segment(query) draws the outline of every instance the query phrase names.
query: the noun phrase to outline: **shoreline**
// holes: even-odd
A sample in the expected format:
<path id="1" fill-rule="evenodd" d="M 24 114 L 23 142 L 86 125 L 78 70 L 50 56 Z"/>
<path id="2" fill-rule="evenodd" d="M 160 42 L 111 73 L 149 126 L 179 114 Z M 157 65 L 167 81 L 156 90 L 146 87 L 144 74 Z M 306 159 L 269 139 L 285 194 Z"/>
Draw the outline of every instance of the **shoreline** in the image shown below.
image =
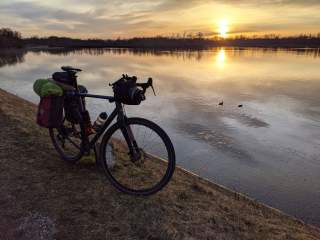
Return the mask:
<path id="1" fill-rule="evenodd" d="M 107 181 L 101 181 L 101 177 L 94 167 L 86 167 L 79 164 L 71 167 L 59 159 L 51 146 L 47 131 L 38 127 L 34 121 L 36 106 L 29 102 L 0 89 L 0 123 L 5 130 L 0 137 L 5 140 L 0 144 L 1 149 L 0 156 L 0 174 L 8 174 L 8 179 L 3 179 L 10 185 L 0 187 L 0 193 L 4 196 L 4 200 L 0 202 L 0 238 L 5 238 L 14 235 L 21 224 L 21 220 L 28 216 L 28 212 L 39 212 L 54 221 L 55 230 L 53 236 L 58 238 L 75 239 L 77 232 L 70 230 L 77 221 L 79 216 L 83 225 L 91 226 L 94 230 L 90 238 L 101 236 L 101 232 L 107 233 L 114 237 L 124 239 L 141 234 L 142 229 L 152 233 L 154 237 L 183 239 L 187 237 L 201 238 L 211 236 L 218 236 L 222 238 L 243 239 L 285 239 L 290 236 L 294 239 L 320 239 L 320 229 L 314 226 L 309 225 L 279 210 L 256 201 L 240 193 L 235 192 L 221 185 L 209 181 L 184 169 L 177 167 L 173 180 L 159 194 L 146 198 L 128 196 L 117 192 Z M 118 231 L 114 231 L 114 223 L 109 218 L 110 212 L 116 216 L 121 212 L 126 214 L 123 222 L 129 229 L 122 228 Z M 63 220 L 69 210 L 59 211 L 62 203 L 72 210 L 76 204 L 79 209 L 88 208 L 96 213 L 92 215 L 84 210 L 68 213 L 72 215 L 69 223 Z M 101 202 L 110 206 L 117 205 L 115 209 L 106 209 L 101 214 L 98 209 L 103 207 Z M 149 221 L 160 224 L 160 233 L 157 228 L 148 227 Z M 19 191 L 21 184 L 31 191 L 21 195 Z M 75 194 L 81 192 L 79 202 L 69 201 Z M 39 203 L 32 203 L 37 195 L 44 197 L 39 199 Z M 10 222 L 10 226 L 6 228 L 1 228 L 6 221 Z M 12 207 L 12 196 L 15 200 L 16 210 Z M 86 206 L 88 201 L 98 204 Z M 68 235 L 68 230 L 72 231 L 72 236 Z M 21 174 L 27 170 L 29 175 Z M 47 194 L 54 198 L 46 198 Z M 119 223 L 120 219 L 112 219 Z M 80 228 L 75 228 L 83 234 Z M 188 227 L 194 231 L 187 231 Z M 47 183 L 41 188 L 43 182 Z M 66 201 L 63 196 L 68 196 Z M 139 211 L 133 211 L 136 207 Z M 48 151 L 50 156 L 45 155 Z M 98 226 L 97 222 L 103 224 Z M 23 183 L 18 184 L 23 179 Z"/>
<path id="2" fill-rule="evenodd" d="M 288 47 L 282 46 L 250 46 L 224 45 L 218 45 L 220 46 L 198 47 L 191 48 L 185 47 L 177 47 L 179 48 L 171 47 L 154 47 L 132 46 L 103 46 L 99 47 L 89 46 L 69 47 L 65 46 L 27 46 L 21 49 L 29 51 L 30 50 L 65 50 L 98 49 L 127 49 L 147 51 L 203 51 L 213 49 L 222 48 L 247 49 L 273 49 L 278 50 L 276 49 L 282 50 L 280 49 L 289 50 L 319 50 L 320 46 L 311 47 L 305 46 L 298 46 L 294 47 L 286 46 Z M 15 48 L 18 49 L 20 48 Z"/>
<path id="3" fill-rule="evenodd" d="M 202 51 L 214 49 L 219 49 L 223 48 L 228 49 L 228 48 L 235 49 L 256 49 L 279 50 L 306 51 L 310 50 L 311 51 L 320 50 L 320 46 L 276 46 L 242 45 L 230 45 L 225 45 L 210 46 L 188 47 L 183 47 L 185 46 L 177 47 L 162 47 L 152 46 L 148 47 L 142 46 L 132 46 L 128 45 L 120 46 L 92 46 L 88 45 L 78 46 L 60 46 L 38 45 L 29 45 L 19 48 L 0 48 L 0 52 L 3 51 L 63 51 L 68 51 L 86 49 L 126 49 L 130 50 L 153 51 Z"/>

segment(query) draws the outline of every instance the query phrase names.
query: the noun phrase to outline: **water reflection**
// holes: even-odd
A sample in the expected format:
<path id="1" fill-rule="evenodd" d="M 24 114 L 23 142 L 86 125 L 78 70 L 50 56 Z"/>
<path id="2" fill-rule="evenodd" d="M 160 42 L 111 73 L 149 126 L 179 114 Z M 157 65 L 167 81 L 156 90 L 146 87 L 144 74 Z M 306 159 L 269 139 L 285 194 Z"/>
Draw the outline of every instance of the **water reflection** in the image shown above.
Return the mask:
<path id="1" fill-rule="evenodd" d="M 216 60 L 218 66 L 223 67 L 226 59 L 226 54 L 224 49 L 223 48 L 219 50 L 217 55 Z"/>
<path id="2" fill-rule="evenodd" d="M 24 56 L 26 53 L 26 51 L 24 50 L 0 50 L 0 68 L 4 66 L 9 65 L 9 66 L 14 65 L 18 63 L 22 63 L 24 60 Z"/>
<path id="3" fill-rule="evenodd" d="M 0 53 L 0 61 L 5 63 L 0 70 L 0 87 L 16 93 L 36 103 L 39 99 L 32 93 L 32 82 L 37 78 L 48 76 L 62 65 L 74 65 L 85 70 L 79 76 L 80 83 L 86 85 L 91 92 L 106 94 L 112 94 L 111 89 L 107 87 L 108 82 L 116 80 L 123 72 L 146 79 L 150 76 L 154 77 L 157 97 L 147 94 L 147 100 L 140 107 L 127 107 L 127 111 L 130 116 L 140 116 L 152 119 L 165 128 L 173 139 L 177 154 L 178 164 L 208 178 L 228 186 L 313 223 L 320 223 L 320 217 L 320 189 L 319 183 L 320 175 L 320 101 L 319 97 L 320 87 L 320 51 L 307 49 L 290 50 L 286 49 L 257 49 L 221 48 L 207 51 L 162 51 L 131 49 L 81 49 L 77 50 L 51 49 L 43 50 L 35 49 L 12 58 Z M 111 109 L 105 102 L 89 100 L 88 104 L 93 118 L 102 110 Z M 221 101 L 225 101 L 223 106 L 217 105 Z M 238 104 L 243 104 L 243 108 L 238 108 Z M 12 67 L 13 62 L 20 63 Z M 185 149 L 193 149 L 186 153 Z M 305 209 L 300 206 L 310 206 Z"/>
<path id="4" fill-rule="evenodd" d="M 189 60 L 195 59 L 193 60 L 201 61 L 206 51 L 200 50 L 179 51 L 173 50 L 163 51 L 165 50 L 147 49 L 143 49 L 135 48 L 131 49 L 125 48 L 95 48 L 69 49 L 56 47 L 58 48 L 34 48 L 26 50 L 25 49 L 17 50 L 0 50 L 0 67 L 7 65 L 12 65 L 16 63 L 20 63 L 24 61 L 24 56 L 27 52 L 31 52 L 39 56 L 42 54 L 49 54 L 62 56 L 77 55 L 89 55 L 98 56 L 106 54 L 144 56 L 169 56 L 173 58 Z M 219 48 L 210 50 L 215 58 L 218 65 L 222 67 L 228 55 L 230 58 L 237 57 L 247 57 L 262 56 L 265 54 L 274 54 L 286 52 L 290 52 L 292 54 L 305 56 L 320 57 L 320 49 L 309 49 L 305 48 L 301 49 L 293 49 L 251 48 Z"/>

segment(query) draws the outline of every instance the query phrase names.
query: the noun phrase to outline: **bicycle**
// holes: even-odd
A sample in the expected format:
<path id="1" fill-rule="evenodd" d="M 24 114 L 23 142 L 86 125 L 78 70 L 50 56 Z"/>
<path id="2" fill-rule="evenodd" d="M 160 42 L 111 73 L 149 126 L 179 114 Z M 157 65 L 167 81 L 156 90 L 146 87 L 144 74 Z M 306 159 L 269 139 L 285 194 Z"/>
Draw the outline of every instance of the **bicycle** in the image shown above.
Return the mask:
<path id="1" fill-rule="evenodd" d="M 92 150 L 96 151 L 96 144 L 102 136 L 99 150 L 96 154 L 97 160 L 102 166 L 103 171 L 114 187 L 127 194 L 148 196 L 161 190 L 170 180 L 173 174 L 175 167 L 175 153 L 173 145 L 165 131 L 156 124 L 146 119 L 140 118 L 127 118 L 124 108 L 124 103 L 130 104 L 116 90 L 120 82 L 128 82 L 131 87 L 123 88 L 122 91 L 129 93 L 131 98 L 136 98 L 134 105 L 137 105 L 145 99 L 144 95 L 149 86 L 154 90 L 151 77 L 146 83 L 136 83 L 137 78 L 125 75 L 119 80 L 114 83 L 109 85 L 113 87 L 114 92 L 114 96 L 107 96 L 90 94 L 85 90 L 79 88 L 76 73 L 82 70 L 70 67 L 61 67 L 67 74 L 72 77 L 73 81 L 74 90 L 69 90 L 65 92 L 66 97 L 76 98 L 79 103 L 79 123 L 71 123 L 64 117 L 63 124 L 57 128 L 50 128 L 49 131 L 51 139 L 55 148 L 62 159 L 68 162 L 74 163 L 80 160 L 84 155 L 89 154 Z M 82 114 L 86 111 L 84 98 L 92 98 L 108 100 L 111 103 L 115 103 L 115 108 L 102 126 L 93 135 L 88 135 Z M 116 120 L 114 124 L 111 123 Z"/>

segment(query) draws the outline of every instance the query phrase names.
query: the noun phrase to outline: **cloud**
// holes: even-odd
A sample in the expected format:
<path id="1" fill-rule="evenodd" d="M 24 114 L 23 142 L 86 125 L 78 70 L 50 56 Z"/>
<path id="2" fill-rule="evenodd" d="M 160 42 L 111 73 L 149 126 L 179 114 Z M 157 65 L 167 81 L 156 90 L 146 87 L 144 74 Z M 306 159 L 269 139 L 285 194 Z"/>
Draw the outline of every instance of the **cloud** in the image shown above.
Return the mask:
<path id="1" fill-rule="evenodd" d="M 232 5 L 233 7 L 250 6 L 263 6 L 278 5 L 276 6 L 282 5 L 286 5 L 291 6 L 295 5 L 302 6 L 312 6 L 316 5 L 320 6 L 320 0 L 164 0 L 154 9 L 161 11 L 184 10 L 190 8 L 196 7 L 200 5 L 209 4 L 217 4 Z"/>
<path id="2" fill-rule="evenodd" d="M 129 1 L 119 0 L 49 0 L 45 1 L 39 0 L 1 0 L 0 7 L 0 25 L 14 28 L 28 35 L 41 34 L 45 36 L 55 34 L 76 37 L 94 37 L 107 38 L 140 36 L 145 35 L 149 36 L 161 34 L 168 35 L 175 32 L 181 33 L 185 31 L 190 32 L 203 32 L 209 35 L 215 31 L 212 27 L 212 22 L 224 9 L 231 16 L 236 12 L 240 16 L 232 32 L 259 32 L 276 30 L 301 29 L 307 29 L 316 28 L 320 19 L 315 13 L 320 9 L 320 1 L 312 0 L 301 1 L 297 0 L 223 0 L 156 0 L 152 1 L 142 0 L 133 0 Z M 202 12 L 198 14 L 191 9 L 195 7 L 200 7 Z M 250 11 L 256 15 L 246 16 Z"/>
<path id="3" fill-rule="evenodd" d="M 49 19 L 64 20 L 74 20 L 81 21 L 90 18 L 90 13 L 84 13 L 82 14 L 64 10 L 53 9 L 46 7 L 40 5 L 35 3 L 29 2 L 14 2 L 9 4 L 3 5 L 1 6 L 0 11 L 1 14 L 8 14 L 22 18 L 26 19 L 35 20 Z"/>
<path id="4" fill-rule="evenodd" d="M 74 33 L 78 32 L 78 34 L 90 34 L 99 33 L 97 35 L 111 32 L 116 35 L 118 33 L 134 31 L 145 28 L 156 28 L 163 27 L 168 23 L 154 21 L 151 19 L 152 15 L 144 12 L 140 12 L 114 15 L 112 16 L 106 16 L 104 10 L 100 11 L 92 10 L 93 9 L 81 13 L 68 11 L 69 10 L 56 9 L 33 2 L 13 2 L 13 3 L 2 5 L 0 9 L 0 15 L 7 15 L 17 18 L 27 20 L 31 23 L 49 32 L 52 30 L 57 31 L 66 31 Z M 98 0 L 94 1 L 98 3 Z"/>
<path id="5" fill-rule="evenodd" d="M 253 5 L 297 5 L 309 6 L 312 5 L 320 5 L 320 4 L 319 0 L 217 0 L 215 1 L 205 1 L 208 2 L 218 2 L 226 4 L 234 4 Z M 195 0 L 190 0 L 193 1 L 197 1 Z"/>

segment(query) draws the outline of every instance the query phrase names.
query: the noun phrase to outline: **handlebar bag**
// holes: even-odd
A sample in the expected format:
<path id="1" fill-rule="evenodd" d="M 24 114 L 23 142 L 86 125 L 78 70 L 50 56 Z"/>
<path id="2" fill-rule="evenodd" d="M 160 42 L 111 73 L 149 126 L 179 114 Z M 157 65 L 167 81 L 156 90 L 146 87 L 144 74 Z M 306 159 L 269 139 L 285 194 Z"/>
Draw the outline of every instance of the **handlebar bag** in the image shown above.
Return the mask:
<path id="1" fill-rule="evenodd" d="M 120 102 L 124 104 L 131 105 L 139 105 L 144 99 L 145 101 L 145 96 L 142 90 L 137 87 L 134 81 L 130 81 L 123 79 L 119 79 L 113 86 L 115 101 Z"/>
<path id="2" fill-rule="evenodd" d="M 63 108 L 64 98 L 59 96 L 51 96 L 47 97 L 44 97 L 40 98 L 40 102 L 38 106 L 37 119 L 37 124 L 41 126 L 41 127 L 50 128 L 56 128 L 61 126 L 63 122 Z"/>

